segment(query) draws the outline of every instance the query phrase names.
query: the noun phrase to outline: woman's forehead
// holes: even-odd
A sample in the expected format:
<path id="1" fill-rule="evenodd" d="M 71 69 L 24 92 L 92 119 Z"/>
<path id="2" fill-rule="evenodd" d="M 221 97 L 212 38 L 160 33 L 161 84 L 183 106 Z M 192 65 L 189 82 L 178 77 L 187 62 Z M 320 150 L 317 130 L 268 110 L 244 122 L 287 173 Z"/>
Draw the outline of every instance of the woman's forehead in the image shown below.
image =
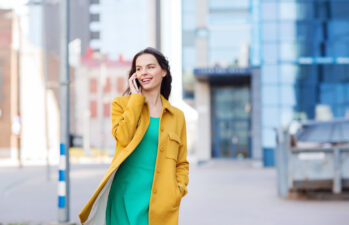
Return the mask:
<path id="1" fill-rule="evenodd" d="M 155 57 L 151 54 L 143 54 L 139 56 L 138 56 L 136 60 L 136 66 L 144 66 L 150 64 L 158 64 L 158 63 Z"/>

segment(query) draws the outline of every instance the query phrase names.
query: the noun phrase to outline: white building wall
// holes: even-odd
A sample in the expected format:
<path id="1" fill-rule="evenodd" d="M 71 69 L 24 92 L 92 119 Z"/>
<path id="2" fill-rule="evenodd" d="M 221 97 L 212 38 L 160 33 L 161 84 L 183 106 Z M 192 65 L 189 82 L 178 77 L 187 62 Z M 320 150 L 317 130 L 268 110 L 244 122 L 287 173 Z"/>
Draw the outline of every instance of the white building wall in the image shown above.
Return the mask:
<path id="1" fill-rule="evenodd" d="M 181 6 L 181 1 L 161 0 L 161 51 L 168 59 L 170 64 L 172 77 L 172 89 L 170 97 L 170 102 L 184 112 L 186 120 L 187 132 L 187 139 L 188 157 L 190 161 L 196 161 L 197 158 L 196 151 L 198 145 L 197 141 L 199 138 L 197 135 L 198 115 L 197 111 L 188 104 L 183 101 L 183 94 L 182 55 L 182 22 L 181 17 L 182 13 Z"/>
<path id="2" fill-rule="evenodd" d="M 196 154 L 199 161 L 204 161 L 211 158 L 212 145 L 211 147 L 211 123 L 210 100 L 210 87 L 209 83 L 196 81 L 195 86 L 195 106 L 198 112 L 198 135 L 197 150 Z M 197 9 L 196 22 L 196 26 L 200 31 L 200 35 L 195 39 L 196 57 L 196 67 L 209 67 L 208 56 L 208 39 L 207 32 L 208 10 L 208 0 L 197 0 L 196 3 Z"/>
<path id="3" fill-rule="evenodd" d="M 41 163 L 46 163 L 47 155 L 52 163 L 57 163 L 59 152 L 59 111 L 57 102 L 52 91 L 45 90 L 45 84 L 43 72 L 43 56 L 40 47 L 42 40 L 40 36 L 32 34 L 35 33 L 41 33 L 41 13 L 39 9 L 35 7 L 30 9 L 21 2 L 17 1 L 18 5 L 13 6 L 17 15 L 19 16 L 19 26 L 20 34 L 15 41 L 19 43 L 14 43 L 14 48 L 19 49 L 20 55 L 19 69 L 20 75 L 20 99 L 21 121 L 21 157 L 25 164 L 34 162 Z M 45 119 L 45 107 L 47 107 L 47 119 Z M 48 127 L 48 133 L 46 137 L 46 122 Z M 14 159 L 17 157 L 15 154 L 11 157 Z M 45 103 L 45 94 L 47 99 L 46 105 Z"/>

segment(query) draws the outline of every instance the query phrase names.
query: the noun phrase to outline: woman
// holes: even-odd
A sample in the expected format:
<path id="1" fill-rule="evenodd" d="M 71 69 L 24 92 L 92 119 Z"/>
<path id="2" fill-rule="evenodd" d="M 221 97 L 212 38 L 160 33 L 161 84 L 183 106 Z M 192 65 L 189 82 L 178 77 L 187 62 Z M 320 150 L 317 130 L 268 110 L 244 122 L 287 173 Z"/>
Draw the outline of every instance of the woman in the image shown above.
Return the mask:
<path id="1" fill-rule="evenodd" d="M 171 90 L 172 79 L 168 62 L 160 52 L 153 48 L 146 48 L 134 56 L 128 82 L 129 86 L 126 91 L 128 95 L 114 98 L 112 105 L 112 133 L 116 141 L 116 151 L 110 166 L 98 188 L 79 215 L 82 225 L 141 225 L 145 224 L 154 225 L 178 225 L 178 216 L 181 199 L 187 192 L 189 164 L 187 158 L 186 125 L 183 112 L 170 104 L 168 100 Z"/>

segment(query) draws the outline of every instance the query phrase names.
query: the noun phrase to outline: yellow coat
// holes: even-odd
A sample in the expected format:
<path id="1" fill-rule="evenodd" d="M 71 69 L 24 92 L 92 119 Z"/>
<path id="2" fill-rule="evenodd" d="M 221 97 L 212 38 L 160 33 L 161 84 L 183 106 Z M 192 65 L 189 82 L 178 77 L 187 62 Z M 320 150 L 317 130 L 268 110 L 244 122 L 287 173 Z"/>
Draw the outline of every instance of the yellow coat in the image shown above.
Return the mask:
<path id="1" fill-rule="evenodd" d="M 187 157 L 186 123 L 184 113 L 179 109 L 171 105 L 163 95 L 161 95 L 162 104 L 163 106 L 160 118 L 159 136 L 158 151 L 149 206 L 149 225 L 178 225 L 178 220 L 179 206 L 182 198 L 187 192 L 189 165 Z M 79 215 L 82 225 L 105 225 L 105 220 L 106 209 L 109 191 L 116 171 L 121 164 L 133 151 L 141 141 L 149 125 L 150 121 L 149 105 L 144 96 L 140 94 L 133 94 L 126 96 L 117 97 L 113 100 L 112 107 L 112 133 L 116 141 L 116 151 L 109 168 L 97 189 Z"/>

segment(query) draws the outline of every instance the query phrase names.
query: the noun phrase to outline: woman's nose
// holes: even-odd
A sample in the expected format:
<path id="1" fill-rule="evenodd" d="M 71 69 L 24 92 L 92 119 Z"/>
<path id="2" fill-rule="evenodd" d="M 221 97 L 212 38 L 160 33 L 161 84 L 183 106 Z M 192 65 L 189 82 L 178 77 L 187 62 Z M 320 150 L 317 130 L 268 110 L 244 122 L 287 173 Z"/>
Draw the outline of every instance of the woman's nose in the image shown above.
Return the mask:
<path id="1" fill-rule="evenodd" d="M 141 69 L 137 72 L 139 72 L 139 76 L 140 75 L 147 73 L 147 69 L 145 68 L 146 69 Z"/>

